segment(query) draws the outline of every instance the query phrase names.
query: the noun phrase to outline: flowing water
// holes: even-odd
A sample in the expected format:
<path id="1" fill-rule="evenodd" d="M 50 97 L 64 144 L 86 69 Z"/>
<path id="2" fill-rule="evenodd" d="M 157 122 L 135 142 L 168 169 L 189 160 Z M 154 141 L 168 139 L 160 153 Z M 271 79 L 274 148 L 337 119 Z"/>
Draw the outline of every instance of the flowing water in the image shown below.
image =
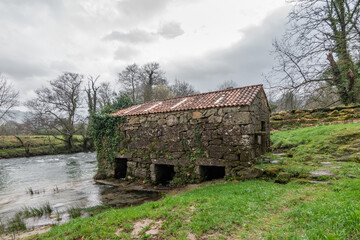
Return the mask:
<path id="1" fill-rule="evenodd" d="M 95 184 L 93 178 L 97 170 L 96 153 L 76 153 L 78 154 L 62 155 L 42 156 L 27 158 L 4 159 L 0 160 L 0 220 L 8 219 L 25 207 L 39 207 L 47 203 L 57 212 L 64 213 L 68 209 L 72 207 L 90 207 L 114 202 L 114 199 L 108 199 L 109 191 L 114 188 L 107 186 Z M 119 201 L 115 201 L 115 206 L 119 207 L 157 198 L 154 194 L 141 192 L 130 192 L 118 191 L 118 194 L 114 194 Z M 30 226 L 38 226 L 54 223 L 54 219 L 43 217 L 31 222 Z"/>

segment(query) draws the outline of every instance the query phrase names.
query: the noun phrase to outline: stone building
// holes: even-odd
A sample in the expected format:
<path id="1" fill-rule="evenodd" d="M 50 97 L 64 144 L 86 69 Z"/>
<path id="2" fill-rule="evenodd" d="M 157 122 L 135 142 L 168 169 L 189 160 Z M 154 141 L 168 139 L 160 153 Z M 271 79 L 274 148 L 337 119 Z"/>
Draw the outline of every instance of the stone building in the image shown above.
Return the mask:
<path id="1" fill-rule="evenodd" d="M 150 180 L 154 183 L 188 183 L 226 177 L 235 177 L 247 175 L 256 158 L 268 150 L 270 142 L 270 130 L 269 124 L 270 108 L 262 85 L 254 85 L 245 87 L 228 89 L 224 90 L 181 97 L 144 103 L 120 110 L 112 115 L 125 117 L 124 122 L 119 124 L 121 138 L 114 161 L 99 164 L 99 170 L 104 177 L 126 178 L 131 179 L 135 178 Z M 100 158 L 99 163 L 104 160 Z"/>

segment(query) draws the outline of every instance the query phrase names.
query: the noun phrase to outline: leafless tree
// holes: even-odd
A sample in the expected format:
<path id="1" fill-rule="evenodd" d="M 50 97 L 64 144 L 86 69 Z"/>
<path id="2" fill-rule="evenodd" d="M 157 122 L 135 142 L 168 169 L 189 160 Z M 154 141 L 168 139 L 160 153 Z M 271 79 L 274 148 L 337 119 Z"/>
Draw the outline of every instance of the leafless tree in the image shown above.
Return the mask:
<path id="1" fill-rule="evenodd" d="M 110 82 L 102 82 L 100 85 L 100 87 L 98 93 L 98 100 L 100 108 L 101 109 L 105 108 L 107 105 L 111 104 L 116 96 L 116 94 Z"/>
<path id="2" fill-rule="evenodd" d="M 315 91 L 310 93 L 305 96 L 305 108 L 311 108 L 311 109 L 315 108 L 319 108 L 335 106 L 341 102 L 337 93 L 336 88 L 326 83 L 325 83 L 321 85 Z"/>
<path id="3" fill-rule="evenodd" d="M 18 98 L 19 92 L 14 89 L 13 87 L 4 76 L 0 74 L 0 121 L 5 119 L 5 118 L 9 116 L 9 111 L 13 108 L 18 105 Z"/>
<path id="4" fill-rule="evenodd" d="M 56 129 L 64 138 L 55 137 L 65 142 L 68 150 L 72 150 L 73 146 L 73 135 L 77 133 L 79 125 L 80 119 L 78 112 L 81 102 L 81 85 L 83 80 L 83 76 L 75 73 L 66 72 L 55 80 L 49 82 L 50 87 L 44 87 L 35 91 L 36 97 L 26 103 L 27 107 L 32 110 L 33 119 L 39 123 L 44 127 L 48 129 Z"/>
<path id="5" fill-rule="evenodd" d="M 286 111 L 291 110 L 298 109 L 302 108 L 302 101 L 299 96 L 292 92 L 284 92 L 281 97 L 277 103 L 277 110 L 280 111 Z"/>
<path id="6" fill-rule="evenodd" d="M 280 87 L 284 89 L 295 91 L 301 94 L 311 92 L 327 83 L 334 88 L 341 101 L 345 104 L 355 103 L 359 102 L 360 94 L 359 63 L 360 31 L 360 0 L 289 0 L 295 5 L 289 15 L 289 19 L 288 28 L 281 40 L 273 41 L 274 52 L 278 65 L 273 68 L 273 72 L 267 76 L 273 87 Z"/>
<path id="7" fill-rule="evenodd" d="M 128 65 L 118 76 L 119 82 L 121 83 L 125 90 L 131 98 L 134 103 L 138 100 L 138 91 L 137 91 L 139 87 L 141 78 L 141 71 L 140 67 L 136 64 L 135 63 L 131 65 Z"/>
<path id="8" fill-rule="evenodd" d="M 101 86 L 97 86 L 96 83 L 100 76 L 99 75 L 95 78 L 91 76 L 88 76 L 87 87 L 86 85 L 85 90 L 87 97 L 88 109 L 89 115 L 91 118 L 92 114 L 96 113 L 97 109 L 98 92 L 100 87 Z"/>
<path id="9" fill-rule="evenodd" d="M 238 84 L 232 80 L 227 80 L 225 81 L 221 84 L 217 86 L 217 90 L 222 90 L 230 88 L 233 88 L 238 86 Z"/>
<path id="10" fill-rule="evenodd" d="M 175 97 L 177 97 L 189 95 L 196 94 L 197 92 L 192 85 L 184 81 L 183 81 L 176 79 L 175 78 L 175 82 L 171 87 L 171 89 Z"/>
<path id="11" fill-rule="evenodd" d="M 145 102 L 150 101 L 154 99 L 153 91 L 153 87 L 157 85 L 167 85 L 167 80 L 166 82 L 165 74 L 161 69 L 159 63 L 155 62 L 151 62 L 146 64 L 141 67 L 141 79 L 143 87 L 143 101 Z"/>

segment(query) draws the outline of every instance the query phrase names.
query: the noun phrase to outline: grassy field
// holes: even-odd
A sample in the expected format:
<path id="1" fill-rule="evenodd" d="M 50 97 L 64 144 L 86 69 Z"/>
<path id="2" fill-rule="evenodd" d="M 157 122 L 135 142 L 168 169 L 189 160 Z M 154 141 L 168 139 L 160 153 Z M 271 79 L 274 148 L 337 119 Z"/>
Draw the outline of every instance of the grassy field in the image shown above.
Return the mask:
<path id="1" fill-rule="evenodd" d="M 0 136 L 0 158 L 9 158 L 29 156 L 33 156 L 55 154 L 66 153 L 67 151 L 64 142 L 51 136 L 39 135 L 28 135 L 24 136 L 17 136 L 22 140 L 24 145 L 14 136 Z M 74 151 L 82 151 L 82 136 L 74 136 Z"/>
<path id="2" fill-rule="evenodd" d="M 275 152 L 280 152 L 284 154 L 269 154 L 259 161 L 256 167 L 264 169 L 264 179 L 244 181 L 205 183 L 199 188 L 183 193 L 166 196 L 162 200 L 124 209 L 111 209 L 91 218 L 75 219 L 68 223 L 54 228 L 46 234 L 33 236 L 29 239 L 220 239 L 360 239 L 360 165 L 359 161 L 360 143 L 360 123 L 355 124 L 334 125 L 306 128 L 272 133 L 272 139 Z M 334 174 L 330 176 L 311 176 L 313 171 L 327 171 Z M 276 183 L 281 175 L 286 175 L 290 182 L 286 184 Z"/>

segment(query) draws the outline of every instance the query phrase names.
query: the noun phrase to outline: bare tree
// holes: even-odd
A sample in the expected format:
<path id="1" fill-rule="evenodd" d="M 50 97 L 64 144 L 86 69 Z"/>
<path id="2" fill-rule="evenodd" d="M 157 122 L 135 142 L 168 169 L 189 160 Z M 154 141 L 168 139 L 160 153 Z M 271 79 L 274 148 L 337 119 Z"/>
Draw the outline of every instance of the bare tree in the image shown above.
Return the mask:
<path id="1" fill-rule="evenodd" d="M 9 116 L 9 111 L 13 108 L 18 105 L 18 98 L 19 92 L 14 89 L 13 87 L 4 76 L 0 74 L 0 121 Z"/>
<path id="2" fill-rule="evenodd" d="M 217 86 L 217 90 L 222 90 L 232 88 L 234 88 L 238 86 L 238 84 L 232 80 L 227 80 L 225 81 L 221 84 Z"/>
<path id="3" fill-rule="evenodd" d="M 97 84 L 97 80 L 98 80 L 100 76 L 98 76 L 95 78 L 89 75 L 88 79 L 88 83 L 86 88 L 85 89 L 86 95 L 87 93 L 88 106 L 89 116 L 90 116 L 98 112 L 102 109 L 108 105 L 112 103 L 116 96 L 116 94 L 111 85 L 110 82 L 102 82 L 101 84 Z"/>
<path id="4" fill-rule="evenodd" d="M 175 82 L 171 87 L 171 89 L 175 97 L 177 97 L 189 95 L 196 94 L 197 92 L 192 85 L 184 81 L 183 81 L 176 79 L 175 78 Z"/>
<path id="5" fill-rule="evenodd" d="M 126 92 L 130 96 L 131 96 L 132 101 L 135 102 L 138 100 L 137 91 L 138 93 L 137 89 L 139 88 L 141 74 L 141 70 L 138 65 L 134 63 L 135 64 L 129 65 L 118 75 L 119 82 L 123 85 L 123 86 Z"/>
<path id="6" fill-rule="evenodd" d="M 161 69 L 159 63 L 155 62 L 151 62 L 144 65 L 141 69 L 141 79 L 143 87 L 143 101 L 145 102 L 150 101 L 154 99 L 153 91 L 153 87 L 157 85 L 167 85 L 167 82 L 165 78 L 165 74 Z"/>
<path id="7" fill-rule="evenodd" d="M 292 0 L 289 2 L 294 3 L 294 7 L 289 16 L 289 27 L 281 40 L 274 41 L 274 52 L 278 65 L 274 67 L 273 72 L 268 77 L 269 82 L 275 82 L 275 87 L 296 91 L 299 93 L 311 92 L 320 87 L 322 87 L 324 82 L 335 88 L 338 96 L 344 104 L 357 103 L 360 99 L 360 87 L 359 68 L 359 64 L 360 30 L 360 0 Z"/>
<path id="8" fill-rule="evenodd" d="M 106 106 L 111 104 L 114 100 L 116 96 L 116 94 L 111 85 L 110 82 L 102 82 L 99 89 L 98 94 L 98 100 L 100 109 L 104 109 Z"/>
<path id="9" fill-rule="evenodd" d="M 280 111 L 285 111 L 299 109 L 302 107 L 302 102 L 300 98 L 295 93 L 290 91 L 291 92 L 284 92 L 281 97 L 277 103 L 277 110 Z"/>
<path id="10" fill-rule="evenodd" d="M 54 137 L 65 142 L 68 150 L 72 150 L 73 146 L 73 135 L 77 133 L 79 125 L 80 119 L 78 112 L 81 102 L 80 93 L 81 95 L 81 85 L 83 80 L 83 76 L 75 73 L 66 72 L 55 80 L 49 82 L 50 87 L 44 87 L 35 91 L 37 97 L 27 102 L 26 106 L 33 111 L 33 119 L 41 123 L 43 128 L 57 130 L 64 138 L 60 138 L 55 135 Z"/>
<path id="11" fill-rule="evenodd" d="M 327 83 L 323 83 L 323 84 L 319 86 L 320 87 L 313 92 L 312 92 L 307 95 L 305 101 L 305 108 L 318 108 L 335 106 L 335 105 L 340 103 L 340 100 L 335 87 L 331 86 Z"/>
<path id="12" fill-rule="evenodd" d="M 91 117 L 97 110 L 97 103 L 98 97 L 97 95 L 100 87 L 96 85 L 96 83 L 100 76 L 99 75 L 95 78 L 91 77 L 93 76 L 88 76 L 87 86 L 85 87 L 85 91 L 87 95 L 87 99 L 89 116 Z"/>

